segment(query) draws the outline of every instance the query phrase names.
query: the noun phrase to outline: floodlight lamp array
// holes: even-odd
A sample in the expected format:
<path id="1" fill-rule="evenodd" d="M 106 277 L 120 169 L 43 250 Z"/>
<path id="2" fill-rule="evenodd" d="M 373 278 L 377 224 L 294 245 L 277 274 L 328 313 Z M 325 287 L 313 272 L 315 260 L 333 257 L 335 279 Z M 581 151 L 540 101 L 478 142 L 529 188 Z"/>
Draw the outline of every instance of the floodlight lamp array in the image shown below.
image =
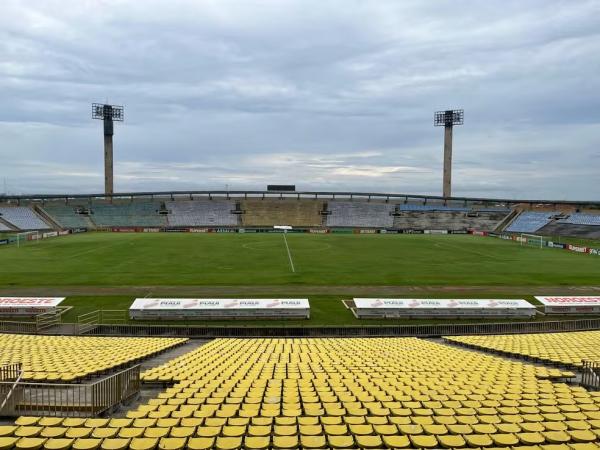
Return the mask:
<path id="1" fill-rule="evenodd" d="M 93 103 L 92 106 L 92 118 L 102 120 L 111 119 L 114 121 L 124 121 L 124 107 L 119 105 L 109 105 L 105 104 Z"/>
<path id="2" fill-rule="evenodd" d="M 463 108 L 458 110 L 454 110 L 438 111 L 434 113 L 434 126 L 444 126 L 463 125 L 464 121 L 464 112 Z"/>

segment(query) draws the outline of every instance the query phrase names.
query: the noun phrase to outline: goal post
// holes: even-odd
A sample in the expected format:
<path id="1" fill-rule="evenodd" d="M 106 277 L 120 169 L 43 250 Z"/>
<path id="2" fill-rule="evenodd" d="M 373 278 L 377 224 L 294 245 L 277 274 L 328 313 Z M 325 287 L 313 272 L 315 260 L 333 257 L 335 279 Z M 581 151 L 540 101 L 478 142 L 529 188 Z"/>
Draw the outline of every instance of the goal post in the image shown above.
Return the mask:
<path id="1" fill-rule="evenodd" d="M 40 239 L 40 233 L 37 231 L 31 231 L 27 232 L 24 232 L 16 234 L 16 239 L 17 247 L 19 247 L 24 243 L 30 241 L 36 241 Z"/>
<path id="2" fill-rule="evenodd" d="M 520 236 L 520 242 L 521 246 L 527 245 L 540 248 L 544 248 L 545 240 L 543 236 L 531 234 L 526 234 L 522 233 Z"/>

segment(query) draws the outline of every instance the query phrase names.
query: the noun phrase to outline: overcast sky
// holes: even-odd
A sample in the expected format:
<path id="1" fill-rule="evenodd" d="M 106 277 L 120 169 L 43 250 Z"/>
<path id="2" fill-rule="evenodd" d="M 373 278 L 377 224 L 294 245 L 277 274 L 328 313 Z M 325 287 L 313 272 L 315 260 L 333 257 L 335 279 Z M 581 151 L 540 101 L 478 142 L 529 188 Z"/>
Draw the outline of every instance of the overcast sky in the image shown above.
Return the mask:
<path id="1" fill-rule="evenodd" d="M 91 119 L 91 102 L 106 102 L 125 105 L 125 121 L 115 125 L 115 190 L 119 192 L 149 190 L 262 189 L 269 183 L 291 183 L 303 190 L 350 190 L 440 195 L 444 128 L 433 128 L 433 111 L 451 108 L 465 108 L 465 124 L 454 131 L 453 194 L 469 196 L 600 200 L 600 0 L 459 1 L 249 0 L 0 0 L 0 192 L 21 193 L 95 193 L 103 191 L 102 123 Z"/>

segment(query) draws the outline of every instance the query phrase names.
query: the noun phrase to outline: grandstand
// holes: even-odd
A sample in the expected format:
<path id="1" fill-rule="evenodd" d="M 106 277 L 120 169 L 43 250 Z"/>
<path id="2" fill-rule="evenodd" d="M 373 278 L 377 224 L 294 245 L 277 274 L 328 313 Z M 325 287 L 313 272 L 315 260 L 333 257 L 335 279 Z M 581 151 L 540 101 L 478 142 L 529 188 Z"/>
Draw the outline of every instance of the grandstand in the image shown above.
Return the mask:
<path id="1" fill-rule="evenodd" d="M 550 223 L 552 216 L 559 214 L 558 212 L 538 212 L 526 211 L 517 216 L 515 220 L 504 230 L 508 232 L 527 233 L 533 233 Z"/>
<path id="2" fill-rule="evenodd" d="M 392 215 L 395 210 L 395 205 L 388 203 L 369 202 L 359 201 L 332 201 L 328 203 L 328 213 L 326 221 L 326 225 L 332 227 L 353 227 L 376 228 L 392 228 L 394 220 Z"/>
<path id="3" fill-rule="evenodd" d="M 0 427 L 0 444 L 28 448 L 44 448 L 163 449 L 182 449 L 413 448 L 511 447 L 516 448 L 563 448 L 577 450 L 597 441 L 600 428 L 598 413 L 599 396 L 582 388 L 553 381 L 573 374 L 412 338 L 361 338 L 357 339 L 218 339 L 143 373 L 144 383 L 175 383 L 158 395 L 127 412 L 124 418 L 77 419 L 21 417 L 13 425 Z"/>
<path id="4" fill-rule="evenodd" d="M 0 218 L 17 229 L 26 231 L 29 230 L 44 230 L 52 228 L 46 223 L 29 208 L 28 207 L 12 206 L 0 206 Z"/>
<path id="5" fill-rule="evenodd" d="M 405 230 L 440 230 L 457 231 L 476 230 L 491 231 L 496 229 L 509 212 L 498 212 L 483 211 L 479 212 L 460 212 L 444 210 L 420 210 L 400 209 L 402 210 L 393 217 L 393 228 Z"/>
<path id="6" fill-rule="evenodd" d="M 563 223 L 559 221 L 554 221 L 537 230 L 535 233 L 546 236 L 572 236 L 589 239 L 600 239 L 600 226 L 594 225 L 578 225 Z"/>
<path id="7" fill-rule="evenodd" d="M 234 226 L 238 225 L 238 216 L 232 213 L 236 208 L 236 204 L 234 201 L 220 200 L 197 200 L 193 201 L 179 200 L 165 202 L 165 207 L 168 211 L 168 222 L 169 226 L 177 227 L 190 226 Z"/>
<path id="8" fill-rule="evenodd" d="M 163 227 L 167 225 L 167 221 L 164 215 L 160 215 L 161 202 L 145 200 L 132 201 L 127 203 L 94 203 L 89 206 L 92 220 L 98 228 L 108 227 Z"/>
<path id="9" fill-rule="evenodd" d="M 68 205 L 52 202 L 44 205 L 42 209 L 45 213 L 52 217 L 56 223 L 60 225 L 62 229 L 67 229 L 88 228 L 93 229 L 95 226 L 87 214 L 82 213 L 84 212 L 88 213 L 88 207 L 85 205 Z"/>
<path id="10" fill-rule="evenodd" d="M 574 213 L 563 219 L 558 219 L 557 222 L 578 225 L 587 225 L 600 226 L 600 215 L 587 214 L 579 213 Z"/>
<path id="11" fill-rule="evenodd" d="M 321 212 L 323 209 L 323 202 L 312 200 L 280 199 L 249 199 L 241 201 L 241 206 L 244 212 L 242 216 L 242 222 L 243 226 L 261 226 L 288 225 L 296 227 L 320 227 L 322 223 Z"/>
<path id="12" fill-rule="evenodd" d="M 593 202 L 549 202 L 466 198 L 442 199 L 438 197 L 367 193 L 300 192 L 282 194 L 264 191 L 144 193 L 116 194 L 111 200 L 101 196 L 39 196 L 35 197 L 5 196 L 0 203 L 0 231 L 13 231 L 55 229 L 82 229 L 135 228 L 180 229 L 188 227 L 217 228 L 271 228 L 275 225 L 290 225 L 296 228 L 368 229 L 415 232 L 433 231 L 452 232 L 464 232 L 471 230 L 517 233 L 529 233 L 596 238 L 600 237 L 600 213 L 595 213 L 599 205 Z"/>

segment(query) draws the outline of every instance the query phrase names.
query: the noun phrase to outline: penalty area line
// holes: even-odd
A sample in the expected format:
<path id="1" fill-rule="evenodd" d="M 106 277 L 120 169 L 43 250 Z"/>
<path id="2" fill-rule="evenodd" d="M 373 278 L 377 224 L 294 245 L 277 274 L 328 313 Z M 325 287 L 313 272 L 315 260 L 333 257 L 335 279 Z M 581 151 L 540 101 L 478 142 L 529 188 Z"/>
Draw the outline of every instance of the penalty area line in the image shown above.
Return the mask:
<path id="1" fill-rule="evenodd" d="M 286 233 L 284 231 L 283 236 L 283 237 L 290 265 L 291 270 L 294 274 L 295 273 L 295 269 L 293 261 L 286 237 Z"/>

